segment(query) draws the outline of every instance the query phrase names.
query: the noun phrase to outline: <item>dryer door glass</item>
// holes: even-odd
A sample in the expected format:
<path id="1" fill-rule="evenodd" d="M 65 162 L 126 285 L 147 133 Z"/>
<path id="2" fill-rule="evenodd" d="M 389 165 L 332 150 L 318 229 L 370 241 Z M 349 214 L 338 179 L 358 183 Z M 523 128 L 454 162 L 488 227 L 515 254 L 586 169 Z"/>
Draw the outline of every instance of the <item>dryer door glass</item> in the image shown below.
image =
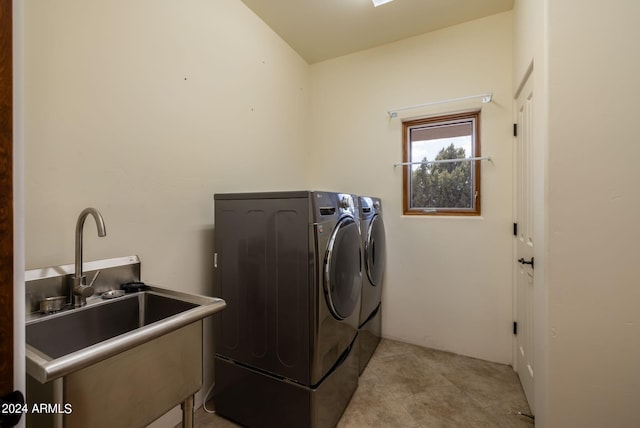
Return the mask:
<path id="1" fill-rule="evenodd" d="M 355 220 L 351 217 L 345 217 L 338 222 L 329 241 L 325 259 L 324 274 L 324 290 L 329 309 L 333 316 L 341 320 L 351 316 L 354 312 L 359 302 L 362 283 L 361 270 L 361 252 L 359 228 Z"/>
<path id="2" fill-rule="evenodd" d="M 376 286 L 381 284 L 384 270 L 386 255 L 385 244 L 385 233 L 383 221 L 381 216 L 375 215 L 369 225 L 365 247 L 365 252 L 366 268 L 367 274 L 372 285 Z"/>

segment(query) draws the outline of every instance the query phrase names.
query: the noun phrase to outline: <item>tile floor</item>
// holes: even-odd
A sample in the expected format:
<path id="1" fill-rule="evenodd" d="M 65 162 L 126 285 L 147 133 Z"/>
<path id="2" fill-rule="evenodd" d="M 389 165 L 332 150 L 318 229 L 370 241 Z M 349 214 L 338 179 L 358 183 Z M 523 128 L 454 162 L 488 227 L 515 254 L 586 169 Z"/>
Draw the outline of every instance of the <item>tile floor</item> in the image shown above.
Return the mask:
<path id="1" fill-rule="evenodd" d="M 489 362 L 425 348 L 384 338 L 360 378 L 359 385 L 336 428 L 414 427 L 422 428 L 532 428 L 535 424 L 528 418 L 514 413 L 519 412 L 528 413 L 529 409 L 517 376 L 510 366 Z M 196 428 L 236 428 L 236 425 L 214 414 L 209 414 L 200 409 L 196 412 L 195 423 Z M 207 408 L 214 407 L 211 401 Z"/>

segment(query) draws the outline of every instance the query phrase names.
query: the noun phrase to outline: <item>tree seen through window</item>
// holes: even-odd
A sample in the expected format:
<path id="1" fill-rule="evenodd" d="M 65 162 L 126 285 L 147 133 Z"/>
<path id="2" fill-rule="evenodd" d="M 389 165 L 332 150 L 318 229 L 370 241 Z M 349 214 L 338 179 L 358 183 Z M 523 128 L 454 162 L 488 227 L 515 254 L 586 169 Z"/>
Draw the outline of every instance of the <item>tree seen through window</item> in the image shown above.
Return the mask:
<path id="1" fill-rule="evenodd" d="M 440 163 L 425 163 L 429 160 L 423 156 L 422 164 L 412 171 L 412 206 L 428 208 L 471 208 L 472 202 L 472 186 L 471 166 L 470 162 Z M 452 142 L 448 147 L 441 149 L 434 160 L 438 161 L 456 159 L 463 159 L 467 157 L 464 148 L 456 148 Z"/>

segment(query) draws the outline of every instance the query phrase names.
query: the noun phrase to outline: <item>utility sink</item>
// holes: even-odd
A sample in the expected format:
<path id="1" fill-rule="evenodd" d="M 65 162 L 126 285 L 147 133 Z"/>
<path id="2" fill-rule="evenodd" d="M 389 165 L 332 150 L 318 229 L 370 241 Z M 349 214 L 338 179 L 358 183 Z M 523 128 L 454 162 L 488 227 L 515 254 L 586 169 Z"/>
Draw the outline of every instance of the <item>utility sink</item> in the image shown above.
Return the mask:
<path id="1" fill-rule="evenodd" d="M 222 299 L 189 294 L 151 286 L 146 290 L 107 300 L 98 297 L 88 298 L 86 306 L 49 315 L 33 315 L 26 323 L 27 401 L 57 404 L 72 411 L 54 414 L 27 415 L 27 426 L 102 427 L 125 426 L 145 426 L 178 404 L 190 402 L 193 407 L 193 396 L 202 386 L 202 349 L 203 319 L 223 309 L 227 305 Z"/>
<path id="2" fill-rule="evenodd" d="M 26 326 L 26 340 L 28 345 L 51 358 L 59 358 L 115 337 L 125 334 L 184 312 L 198 307 L 198 304 L 151 292 L 140 292 L 135 294 L 114 299 L 103 304 L 93 305 L 83 309 L 65 312 L 57 316 L 51 316 L 39 322 L 34 322 Z"/>
<path id="3" fill-rule="evenodd" d="M 26 322 L 26 339 L 27 373 L 42 383 L 47 382 L 132 348 L 211 315 L 223 309 L 227 304 L 221 299 L 196 295 L 150 286 L 147 291 L 143 291 L 108 300 L 97 298 L 90 300 L 87 306 L 33 319 Z"/>

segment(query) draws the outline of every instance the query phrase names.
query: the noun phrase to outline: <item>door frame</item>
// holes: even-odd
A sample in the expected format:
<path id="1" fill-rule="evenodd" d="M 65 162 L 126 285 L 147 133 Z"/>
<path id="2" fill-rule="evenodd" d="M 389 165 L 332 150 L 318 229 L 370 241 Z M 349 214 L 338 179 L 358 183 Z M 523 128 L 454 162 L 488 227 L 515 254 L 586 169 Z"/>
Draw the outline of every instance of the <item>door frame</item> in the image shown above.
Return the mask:
<path id="1" fill-rule="evenodd" d="M 13 312 L 14 300 L 14 232 L 13 179 L 13 77 L 13 9 L 12 0 L 0 0 L 0 397 L 14 391 L 14 316 Z"/>

